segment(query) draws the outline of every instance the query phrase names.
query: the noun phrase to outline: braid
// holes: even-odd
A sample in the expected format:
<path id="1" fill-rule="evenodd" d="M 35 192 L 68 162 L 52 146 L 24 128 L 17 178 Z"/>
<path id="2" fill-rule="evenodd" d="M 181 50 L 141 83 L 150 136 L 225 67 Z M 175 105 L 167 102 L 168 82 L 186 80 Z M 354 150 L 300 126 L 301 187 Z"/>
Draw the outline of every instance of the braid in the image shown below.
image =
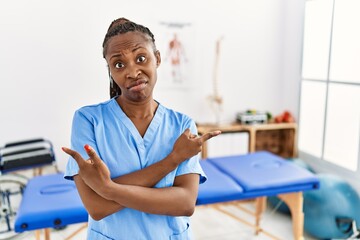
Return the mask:
<path id="1" fill-rule="evenodd" d="M 115 20 L 110 24 L 110 25 L 105 36 L 102 46 L 103 46 L 103 57 L 105 58 L 106 53 L 107 51 L 107 47 L 109 39 L 115 36 L 129 32 L 140 32 L 145 34 L 152 42 L 154 47 L 154 51 L 156 50 L 155 41 L 154 35 L 153 34 L 148 28 L 144 26 L 131 21 L 125 18 L 119 18 Z M 111 98 L 116 96 L 121 95 L 121 90 L 112 78 L 109 71 L 110 79 L 110 96 Z"/>

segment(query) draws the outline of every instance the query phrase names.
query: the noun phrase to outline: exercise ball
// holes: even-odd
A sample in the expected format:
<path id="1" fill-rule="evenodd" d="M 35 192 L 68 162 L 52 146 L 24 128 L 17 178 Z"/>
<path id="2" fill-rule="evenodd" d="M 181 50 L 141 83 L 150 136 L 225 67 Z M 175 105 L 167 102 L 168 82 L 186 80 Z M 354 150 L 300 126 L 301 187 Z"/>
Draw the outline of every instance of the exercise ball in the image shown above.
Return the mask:
<path id="1" fill-rule="evenodd" d="M 304 228 L 307 233 L 319 239 L 345 239 L 353 235 L 352 226 L 354 220 L 358 229 L 360 225 L 360 198 L 357 192 L 344 180 L 336 175 L 326 174 L 318 174 L 320 184 L 320 188 L 317 190 L 313 190 L 304 192 L 304 203 L 303 207 L 304 213 Z"/>

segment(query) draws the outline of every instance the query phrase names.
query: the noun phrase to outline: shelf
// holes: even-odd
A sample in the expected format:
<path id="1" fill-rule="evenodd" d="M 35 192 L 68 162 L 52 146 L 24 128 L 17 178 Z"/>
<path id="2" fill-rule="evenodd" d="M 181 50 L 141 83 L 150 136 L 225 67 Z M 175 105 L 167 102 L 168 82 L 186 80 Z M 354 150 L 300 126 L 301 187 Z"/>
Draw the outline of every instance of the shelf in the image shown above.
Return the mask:
<path id="1" fill-rule="evenodd" d="M 240 132 L 245 132 L 249 134 L 249 152 L 253 152 L 257 151 L 266 150 L 285 158 L 293 158 L 297 156 L 296 142 L 297 136 L 297 123 L 272 123 L 268 124 L 246 125 L 235 123 L 231 124 L 223 125 L 197 124 L 198 131 L 199 135 L 206 133 L 211 131 L 218 130 L 222 131 L 222 134 L 228 134 Z M 202 153 L 202 158 L 207 158 L 207 143 L 205 142 L 203 146 Z"/>

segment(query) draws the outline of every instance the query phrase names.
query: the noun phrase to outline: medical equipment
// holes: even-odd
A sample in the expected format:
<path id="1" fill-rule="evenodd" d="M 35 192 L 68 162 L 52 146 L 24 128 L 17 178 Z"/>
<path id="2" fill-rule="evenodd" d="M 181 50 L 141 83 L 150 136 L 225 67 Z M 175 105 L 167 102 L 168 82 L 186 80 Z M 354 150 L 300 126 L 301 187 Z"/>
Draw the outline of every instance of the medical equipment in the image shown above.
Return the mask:
<path id="1" fill-rule="evenodd" d="M 46 165 L 53 165 L 57 171 L 57 169 L 52 145 L 50 141 L 41 138 L 37 139 L 30 139 L 30 140 L 7 143 L 4 147 L 0 148 L 0 229 L 0 240 L 23 238 L 26 233 L 19 234 L 14 231 L 14 224 L 19 205 L 22 197 L 22 194 L 29 179 L 24 175 L 20 174 L 21 170 L 31 169 L 35 170 Z"/>
<path id="2" fill-rule="evenodd" d="M 303 204 L 303 191 L 311 190 L 319 188 L 319 180 L 313 173 L 269 152 L 262 151 L 248 154 L 224 157 L 209 158 L 200 162 L 208 178 L 206 182 L 199 186 L 199 192 L 197 200 L 197 205 L 208 205 L 224 213 L 229 216 L 255 228 L 256 235 L 261 232 L 270 237 L 276 239 L 273 235 L 260 227 L 260 222 L 261 216 L 266 207 L 266 197 L 276 195 L 288 205 L 292 214 L 294 238 L 296 240 L 303 239 L 303 227 L 304 223 Z M 255 199 L 256 208 L 255 217 L 255 225 L 221 208 L 221 204 L 232 204 L 239 208 L 239 200 L 244 200 L 247 199 Z"/>
<path id="3" fill-rule="evenodd" d="M 304 215 L 302 210 L 303 196 L 303 191 L 311 190 L 319 188 L 319 180 L 313 173 L 269 152 L 256 152 L 251 154 L 212 158 L 199 161 L 209 179 L 205 183 L 200 185 L 196 206 L 209 206 L 255 228 L 255 234 L 262 233 L 276 239 L 273 235 L 260 227 L 261 216 L 266 207 L 266 197 L 276 195 L 288 205 L 292 213 L 294 240 L 303 239 L 303 233 Z M 88 216 L 78 197 L 72 182 L 66 181 L 60 176 L 40 176 L 30 180 L 22 199 L 15 225 L 15 229 L 20 232 L 43 229 L 66 224 L 85 222 Z M 221 204 L 230 204 L 239 205 L 239 200 L 256 199 L 255 225 L 237 217 L 221 208 Z M 42 207 L 34 208 L 30 207 L 35 203 L 40 201 Z M 45 231 L 48 237 L 50 239 L 49 231 Z M 59 196 L 57 200 L 53 195 Z M 67 202 L 61 199 L 68 199 Z"/>

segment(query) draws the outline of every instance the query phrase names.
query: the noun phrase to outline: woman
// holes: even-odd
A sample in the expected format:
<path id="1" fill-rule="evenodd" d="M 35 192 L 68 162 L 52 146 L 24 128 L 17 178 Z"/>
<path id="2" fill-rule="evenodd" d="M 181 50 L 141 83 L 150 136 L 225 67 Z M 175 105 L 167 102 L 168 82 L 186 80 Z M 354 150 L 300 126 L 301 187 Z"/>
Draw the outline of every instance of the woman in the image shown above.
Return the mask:
<path id="1" fill-rule="evenodd" d="M 198 185 L 206 180 L 205 176 L 199 164 L 198 157 L 203 142 L 219 134 L 219 130 L 197 137 L 195 122 L 187 116 L 167 108 L 153 99 L 153 90 L 157 80 L 157 70 L 161 62 L 160 52 L 156 49 L 154 36 L 149 29 L 121 17 L 111 23 L 103 43 L 103 55 L 108 65 L 111 87 L 111 99 L 102 103 L 81 108 L 74 115 L 71 140 L 72 150 L 64 147 L 63 151 L 70 155 L 65 174 L 65 178 L 74 180 L 85 207 L 89 214 L 88 239 L 157 239 L 191 239 L 189 216 L 193 215 L 198 189 Z"/>

